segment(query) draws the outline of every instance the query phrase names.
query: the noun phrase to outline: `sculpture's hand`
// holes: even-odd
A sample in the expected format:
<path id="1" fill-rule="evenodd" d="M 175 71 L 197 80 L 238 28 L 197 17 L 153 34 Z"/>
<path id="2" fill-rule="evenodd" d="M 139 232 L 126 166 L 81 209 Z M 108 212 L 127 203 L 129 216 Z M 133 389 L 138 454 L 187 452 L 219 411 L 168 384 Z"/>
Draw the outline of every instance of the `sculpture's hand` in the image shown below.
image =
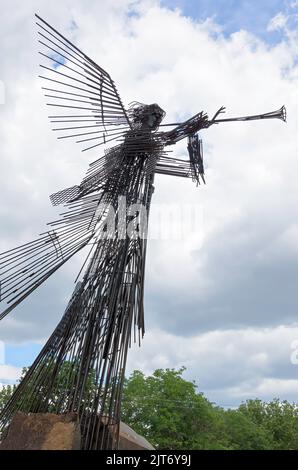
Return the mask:
<path id="1" fill-rule="evenodd" d="M 208 127 L 210 125 L 208 120 L 208 116 L 206 113 L 200 112 L 188 120 L 184 122 L 181 126 L 182 126 L 182 130 L 185 132 L 185 136 L 188 136 L 193 134 L 199 131 L 200 129 Z"/>
<path id="2" fill-rule="evenodd" d="M 226 109 L 223 105 L 222 107 L 220 107 L 218 111 L 217 111 L 213 117 L 210 122 L 210 126 L 214 120 L 215 122 L 215 120 L 220 114 L 224 114 Z"/>

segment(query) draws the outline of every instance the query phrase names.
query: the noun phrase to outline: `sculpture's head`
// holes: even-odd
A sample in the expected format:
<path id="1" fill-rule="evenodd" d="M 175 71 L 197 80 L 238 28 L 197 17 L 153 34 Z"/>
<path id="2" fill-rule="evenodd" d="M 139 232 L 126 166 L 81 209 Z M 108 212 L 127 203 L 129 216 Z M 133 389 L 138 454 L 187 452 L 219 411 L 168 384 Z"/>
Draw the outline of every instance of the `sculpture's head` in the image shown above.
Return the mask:
<path id="1" fill-rule="evenodd" d="M 155 130 L 158 128 L 166 113 L 155 103 L 153 104 L 147 105 L 137 102 L 132 102 L 129 107 L 128 113 L 134 129 L 138 129 L 149 130 Z"/>

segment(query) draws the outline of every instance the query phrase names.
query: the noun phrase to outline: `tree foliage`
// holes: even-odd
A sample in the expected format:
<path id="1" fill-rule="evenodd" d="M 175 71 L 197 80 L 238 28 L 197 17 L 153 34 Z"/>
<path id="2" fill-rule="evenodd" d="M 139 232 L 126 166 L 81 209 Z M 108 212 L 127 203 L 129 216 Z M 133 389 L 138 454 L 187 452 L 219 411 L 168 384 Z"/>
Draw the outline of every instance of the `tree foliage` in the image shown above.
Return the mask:
<path id="1" fill-rule="evenodd" d="M 145 437 L 158 449 L 208 449 L 237 450 L 298 449 L 298 405 L 276 399 L 267 403 L 260 400 L 249 400 L 234 410 L 226 410 L 211 403 L 202 393 L 198 393 L 195 383 L 184 380 L 182 376 L 185 369 L 157 369 L 151 376 L 145 376 L 141 371 L 134 371 L 126 381 L 124 387 L 124 396 L 122 404 L 122 420 Z"/>
<path id="2" fill-rule="evenodd" d="M 213 414 L 212 404 L 207 401 L 201 394 L 196 393 L 196 387 L 194 383 L 184 380 L 181 376 L 184 370 L 184 368 L 178 370 L 170 369 L 163 370 L 158 368 L 151 376 L 146 377 L 141 371 L 134 371 L 124 385 L 124 393 L 122 405 L 122 420 L 149 440 L 153 445 L 163 449 L 183 449 L 200 448 L 205 446 L 208 434 L 212 428 Z"/>
<path id="3" fill-rule="evenodd" d="M 1 412 L 5 405 L 7 403 L 16 387 L 15 385 L 5 385 L 7 386 L 3 386 L 0 390 L 0 412 Z"/>
<path id="4" fill-rule="evenodd" d="M 213 404 L 202 394 L 198 392 L 196 384 L 186 380 L 181 376 L 186 368 L 176 369 L 157 369 L 152 375 L 146 376 L 141 372 L 136 370 L 125 381 L 123 389 L 122 414 L 122 420 L 140 434 L 147 438 L 156 448 L 174 450 L 184 449 L 259 450 L 273 449 L 298 450 L 298 405 L 276 399 L 266 403 L 258 399 L 248 400 L 236 409 L 224 409 Z M 9 385 L 3 387 L 0 391 L 0 412 L 11 396 L 15 387 Z M 61 377 L 57 377 L 57 384 L 63 389 L 65 378 L 69 373 L 69 366 L 67 362 L 61 372 Z M 91 395 L 96 384 L 95 377 L 91 374 L 88 381 Z"/>

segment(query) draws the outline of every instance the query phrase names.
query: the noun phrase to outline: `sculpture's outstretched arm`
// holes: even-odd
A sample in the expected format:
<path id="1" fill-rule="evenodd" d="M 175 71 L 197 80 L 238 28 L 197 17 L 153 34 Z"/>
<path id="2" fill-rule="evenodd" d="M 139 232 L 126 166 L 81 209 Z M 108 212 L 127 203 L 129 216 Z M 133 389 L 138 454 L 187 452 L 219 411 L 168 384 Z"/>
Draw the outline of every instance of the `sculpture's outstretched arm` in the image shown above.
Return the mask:
<path id="1" fill-rule="evenodd" d="M 165 132 L 159 134 L 164 141 L 165 145 L 171 145 L 186 137 L 193 135 L 201 129 L 210 127 L 211 125 L 225 122 L 250 121 L 255 120 L 276 119 L 276 118 L 286 122 L 286 110 L 285 106 L 283 106 L 276 111 L 262 114 L 228 118 L 218 119 L 219 115 L 225 112 L 225 107 L 220 107 L 211 120 L 208 120 L 207 114 L 200 112 L 188 120 L 182 123 L 164 124 L 160 126 L 174 126 L 172 130 Z"/>
<path id="2" fill-rule="evenodd" d="M 198 184 L 200 184 L 200 178 L 205 184 L 203 157 L 202 142 L 198 137 L 197 132 L 202 129 L 210 127 L 215 121 L 218 115 L 225 111 L 222 106 L 215 114 L 211 120 L 208 120 L 208 115 L 202 111 L 183 123 L 177 125 L 173 130 L 159 134 L 164 145 L 173 145 L 184 138 L 188 137 L 188 144 L 189 162 L 176 159 L 172 159 L 167 157 L 160 157 L 157 164 L 156 171 L 157 173 L 185 177 L 190 177 Z"/>
<path id="3" fill-rule="evenodd" d="M 158 161 L 156 172 L 162 174 L 186 177 L 190 177 L 199 184 L 201 179 L 205 183 L 202 145 L 202 141 L 198 137 L 197 133 L 200 129 L 207 128 L 214 124 L 225 122 L 246 121 L 277 118 L 286 121 L 286 110 L 283 105 L 279 110 L 263 114 L 241 117 L 222 119 L 218 119 L 219 115 L 225 112 L 225 107 L 220 107 L 211 120 L 208 120 L 208 115 L 202 112 L 197 114 L 188 120 L 182 123 L 166 124 L 161 126 L 173 126 L 174 128 L 170 131 L 159 133 L 165 145 L 171 145 L 186 137 L 188 138 L 188 144 L 189 162 L 162 156 Z"/>
<path id="4" fill-rule="evenodd" d="M 200 112 L 181 124 L 179 124 L 173 129 L 169 131 L 161 133 L 160 136 L 163 141 L 165 145 L 172 145 L 176 143 L 184 138 L 194 134 L 201 129 L 206 128 L 212 125 L 212 120 L 210 121 L 208 120 L 208 116 L 205 112 Z"/>

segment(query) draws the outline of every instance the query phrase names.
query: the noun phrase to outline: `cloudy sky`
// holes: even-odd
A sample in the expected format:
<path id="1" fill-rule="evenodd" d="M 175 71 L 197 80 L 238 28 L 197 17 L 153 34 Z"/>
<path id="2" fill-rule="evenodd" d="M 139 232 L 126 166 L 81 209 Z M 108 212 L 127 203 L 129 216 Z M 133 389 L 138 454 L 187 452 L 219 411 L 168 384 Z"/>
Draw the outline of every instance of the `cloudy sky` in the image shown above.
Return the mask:
<path id="1" fill-rule="evenodd" d="M 80 182 L 88 163 L 101 156 L 98 150 L 83 153 L 74 145 L 57 141 L 50 129 L 38 78 L 38 58 L 34 12 L 38 13 L 76 44 L 112 75 L 125 104 L 135 100 L 147 103 L 156 102 L 167 112 L 166 122 L 181 121 L 202 110 L 212 115 L 222 104 L 227 107 L 227 117 L 273 111 L 285 103 L 288 113 L 288 124 L 278 120 L 244 123 L 222 124 L 200 133 L 204 144 L 207 185 L 198 187 L 189 180 L 160 176 L 156 178 L 151 224 L 158 220 L 161 206 L 178 208 L 177 217 L 191 206 L 199 217 L 194 228 L 177 237 L 153 237 L 148 245 L 145 302 L 147 331 L 141 348 L 133 347 L 128 358 L 128 372 L 136 368 L 148 373 L 159 367 L 188 367 L 184 377 L 195 380 L 208 398 L 223 406 L 235 406 L 245 399 L 257 397 L 267 400 L 277 397 L 297 402 L 298 384 L 298 368 L 295 351 L 298 346 L 298 191 L 297 118 L 298 88 L 298 2 L 293 0 L 100 0 L 63 0 L 52 2 L 41 0 L 0 0 L 1 11 L 0 26 L 1 65 L 0 70 L 0 155 L 1 159 L 0 252 L 30 240 L 43 231 L 46 223 L 56 218 L 60 209 L 51 207 L 48 194 Z M 82 258 L 80 254 L 0 323 L 0 341 L 5 343 L 5 359 L 0 366 L 0 384 L 10 383 L 18 378 L 21 367 L 30 364 L 61 317 L 74 283 Z M 186 142 L 181 142 L 174 150 L 175 156 L 186 157 Z"/>

